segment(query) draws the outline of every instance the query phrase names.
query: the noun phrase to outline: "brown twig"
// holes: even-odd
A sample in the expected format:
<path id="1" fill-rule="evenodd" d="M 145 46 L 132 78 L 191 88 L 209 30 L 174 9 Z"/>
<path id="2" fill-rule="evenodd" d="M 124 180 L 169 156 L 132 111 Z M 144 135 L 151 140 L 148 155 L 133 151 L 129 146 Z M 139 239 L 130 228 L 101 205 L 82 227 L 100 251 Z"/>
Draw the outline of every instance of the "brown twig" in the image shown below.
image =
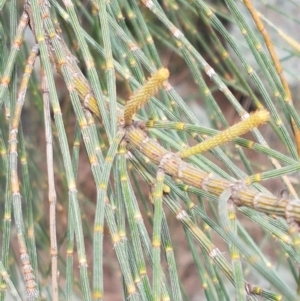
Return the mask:
<path id="1" fill-rule="evenodd" d="M 58 275 L 57 258 L 58 252 L 57 248 L 56 225 L 56 207 L 57 199 L 55 187 L 54 171 L 53 154 L 53 138 L 51 128 L 50 105 L 48 85 L 46 77 L 42 69 L 42 89 L 44 105 L 45 134 L 46 143 L 47 161 L 48 182 L 48 186 L 49 212 L 49 221 L 51 252 L 51 267 L 52 289 L 52 297 L 53 301 L 59 301 L 58 292 Z"/>

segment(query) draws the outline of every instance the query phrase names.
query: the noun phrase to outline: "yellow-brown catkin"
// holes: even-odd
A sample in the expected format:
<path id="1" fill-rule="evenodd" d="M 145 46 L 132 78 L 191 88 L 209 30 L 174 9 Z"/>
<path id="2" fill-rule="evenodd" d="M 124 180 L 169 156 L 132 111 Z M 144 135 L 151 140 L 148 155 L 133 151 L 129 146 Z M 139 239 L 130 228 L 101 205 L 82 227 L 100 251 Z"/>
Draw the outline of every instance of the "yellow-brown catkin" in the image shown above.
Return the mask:
<path id="1" fill-rule="evenodd" d="M 179 153 L 181 158 L 185 158 L 196 154 L 201 153 L 223 144 L 227 142 L 231 141 L 237 137 L 244 134 L 257 127 L 265 123 L 270 119 L 270 113 L 266 110 L 260 110 L 251 115 L 246 119 L 242 121 L 223 131 L 207 140 L 204 141 L 198 144 L 193 147 L 183 150 Z"/>
<path id="2" fill-rule="evenodd" d="M 125 125 L 129 125 L 131 124 L 133 115 L 142 107 L 146 104 L 153 95 L 157 92 L 159 88 L 161 88 L 164 82 L 168 79 L 169 75 L 169 71 L 165 68 L 160 68 L 157 72 L 153 74 L 147 82 L 134 94 L 126 104 L 125 106 L 124 115 Z"/>

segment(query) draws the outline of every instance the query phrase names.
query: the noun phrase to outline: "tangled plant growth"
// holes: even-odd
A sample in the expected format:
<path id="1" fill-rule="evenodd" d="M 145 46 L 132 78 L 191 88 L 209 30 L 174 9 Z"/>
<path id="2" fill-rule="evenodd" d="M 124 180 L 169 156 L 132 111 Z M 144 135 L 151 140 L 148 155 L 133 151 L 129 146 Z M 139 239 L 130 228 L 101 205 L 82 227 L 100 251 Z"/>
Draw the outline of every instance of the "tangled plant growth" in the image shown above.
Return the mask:
<path id="1" fill-rule="evenodd" d="M 300 202 L 288 174 L 300 170 L 298 160 L 300 119 L 293 105 L 291 93 L 271 42 L 260 18 L 250 1 L 244 1 L 260 33 L 253 32 L 245 21 L 234 1 L 226 0 L 227 10 L 221 12 L 221 3 L 197 0 L 192 3 L 185 1 L 91 1 L 86 8 L 81 2 L 63 1 L 64 8 L 56 1 L 25 1 L 20 20 L 16 23 L 17 5 L 13 0 L 8 3 L 0 2 L 1 13 L 9 11 L 10 23 L 1 21 L 0 36 L 2 45 L 0 102 L 3 107 L 0 136 L 3 173 L 2 197 L 1 276 L 0 300 L 12 297 L 21 301 L 25 289 L 27 300 L 73 300 L 75 295 L 84 300 L 101 300 L 105 298 L 104 281 L 104 230 L 107 226 L 122 278 L 124 298 L 134 300 L 188 300 L 178 268 L 176 252 L 178 246 L 172 242 L 172 231 L 167 212 L 171 212 L 182 226 L 186 244 L 192 256 L 206 300 L 284 300 L 298 300 L 299 276 L 297 266 L 300 262 L 299 238 Z M 169 70 L 162 66 L 159 43 L 176 54 L 191 72 L 205 103 L 205 109 L 211 120 L 211 128 L 203 127 L 169 81 Z M 40 198 L 44 171 L 35 168 L 35 154 L 43 151 L 32 145 L 32 135 L 23 133 L 23 123 L 36 122 L 35 118 L 42 121 L 45 134 L 46 167 L 49 210 L 42 210 Z M 85 219 L 87 208 L 83 205 L 77 178 L 80 174 L 81 149 L 86 150 L 96 192 L 92 201 L 94 214 Z M 268 84 L 268 89 L 245 59 L 237 44 L 219 19 L 225 17 L 239 26 Z M 265 238 L 278 249 L 278 257 L 271 264 L 263 251 L 243 226 L 245 217 L 259 226 Z M 219 89 L 242 119 L 230 127 L 215 98 L 214 89 Z M 70 111 L 63 115 L 54 76 L 54 69 L 60 74 L 68 91 Z M 270 192 L 259 182 L 276 177 L 280 178 L 289 193 L 280 198 Z M 252 89 L 222 46 L 224 41 L 234 50 L 254 84 Z M 281 146 L 278 150 L 270 148 L 267 140 L 257 128 L 267 122 Z M 250 115 L 232 93 L 233 88 L 251 98 L 258 111 Z M 274 167 L 264 171 L 243 148 L 262 154 Z M 25 28 L 30 28 L 36 43 L 28 55 L 22 42 Z M 282 262 L 294 279 L 293 287 L 280 276 L 274 265 Z M 34 95 L 34 101 L 28 99 L 31 115 L 21 118 L 26 110 L 26 95 Z M 33 69 L 39 56 L 41 64 L 39 84 Z M 63 225 L 57 215 L 59 205 L 63 208 L 67 222 Z M 124 101 L 122 93 L 117 93 L 119 83 L 132 97 Z M 44 269 L 42 256 L 51 256 L 51 269 Z M 205 38 L 198 33 L 196 23 L 201 21 L 206 30 Z M 140 188 L 141 180 L 149 186 L 149 198 Z M 217 235 L 227 244 L 219 248 L 214 241 Z M 225 151 L 229 144 L 237 145 L 233 155 Z M 253 268 L 254 279 L 248 280 L 248 268 Z M 248 132 L 252 133 L 251 140 L 238 137 Z M 268 52 L 262 48 L 259 37 L 265 42 Z M 19 71 L 27 55 L 25 71 Z M 71 51 L 70 41 L 79 45 Z M 73 114 L 76 118 L 76 126 L 72 122 Z M 214 70 L 207 60 L 215 63 Z M 92 29 L 88 32 L 83 29 L 88 26 Z M 78 275 L 75 262 L 80 266 Z M 151 227 L 146 227 L 147 218 Z M 11 47 L 5 45 L 9 40 Z"/>

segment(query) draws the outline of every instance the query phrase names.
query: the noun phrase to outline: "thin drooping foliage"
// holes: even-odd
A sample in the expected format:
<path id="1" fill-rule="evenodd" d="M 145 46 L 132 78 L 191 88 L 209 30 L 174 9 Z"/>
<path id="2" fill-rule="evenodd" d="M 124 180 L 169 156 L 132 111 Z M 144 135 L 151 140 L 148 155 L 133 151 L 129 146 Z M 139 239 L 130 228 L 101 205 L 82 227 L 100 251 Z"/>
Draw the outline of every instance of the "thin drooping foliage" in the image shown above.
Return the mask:
<path id="1" fill-rule="evenodd" d="M 289 175 L 300 170 L 300 118 L 294 105 L 293 96 L 266 25 L 274 27 L 284 39 L 285 47 L 298 48 L 297 42 L 274 26 L 255 7 L 251 1 L 243 1 L 254 25 L 253 29 L 236 1 L 136 0 L 85 1 L 26 0 L 22 5 L 13 0 L 0 3 L 0 42 L 2 53 L 0 60 L 0 103 L 2 109 L 0 122 L 1 186 L 1 213 L 0 300 L 18 299 L 41 300 L 113 300 L 104 285 L 110 270 L 117 270 L 120 292 L 117 298 L 136 300 L 188 300 L 192 293 L 187 290 L 180 259 L 183 251 L 191 257 L 198 297 L 209 300 L 299 300 L 300 288 L 298 266 L 300 262 L 299 234 L 300 210 L 297 180 Z M 191 98 L 198 99 L 196 106 L 209 119 L 209 127 L 190 109 Z M 250 66 L 240 44 L 248 46 L 259 67 Z M 240 42 L 229 33 L 230 26 L 238 26 L 244 37 Z M 176 88 L 176 80 L 188 84 L 183 98 Z M 282 186 L 282 195 L 270 190 L 265 183 L 275 183 Z M 238 95 L 251 100 L 252 113 L 241 104 Z M 226 49 L 231 48 L 243 67 L 234 62 Z M 113 249 L 114 255 L 109 257 L 108 248 Z M 231 120 L 232 113 L 241 120 Z M 248 222 L 255 231 L 245 227 Z M 282 268 L 288 277 L 282 277 Z M 32 38 L 33 46 L 26 40 Z"/>

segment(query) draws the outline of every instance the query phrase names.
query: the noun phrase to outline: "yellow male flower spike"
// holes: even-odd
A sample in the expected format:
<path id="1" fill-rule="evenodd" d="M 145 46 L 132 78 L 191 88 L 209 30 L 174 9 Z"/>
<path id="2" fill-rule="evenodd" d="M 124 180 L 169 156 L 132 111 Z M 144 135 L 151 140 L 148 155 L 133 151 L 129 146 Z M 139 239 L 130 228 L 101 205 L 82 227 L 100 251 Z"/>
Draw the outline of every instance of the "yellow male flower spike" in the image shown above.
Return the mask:
<path id="1" fill-rule="evenodd" d="M 181 158 L 185 158 L 196 154 L 204 152 L 227 142 L 231 141 L 237 137 L 244 134 L 257 127 L 265 123 L 270 119 L 270 113 L 266 110 L 260 110 L 250 115 L 250 116 L 246 119 L 236 124 L 214 136 L 198 144 L 193 147 L 180 151 L 179 154 Z"/>
<path id="2" fill-rule="evenodd" d="M 163 83 L 163 82 L 167 80 L 169 76 L 169 70 L 165 68 L 160 68 L 157 72 L 153 74 L 150 78 L 130 99 L 126 104 L 124 112 L 124 115 L 125 125 L 129 125 L 131 124 L 133 115 L 142 107 L 146 104 L 149 100 L 158 90 L 158 89 L 162 87 Z"/>

